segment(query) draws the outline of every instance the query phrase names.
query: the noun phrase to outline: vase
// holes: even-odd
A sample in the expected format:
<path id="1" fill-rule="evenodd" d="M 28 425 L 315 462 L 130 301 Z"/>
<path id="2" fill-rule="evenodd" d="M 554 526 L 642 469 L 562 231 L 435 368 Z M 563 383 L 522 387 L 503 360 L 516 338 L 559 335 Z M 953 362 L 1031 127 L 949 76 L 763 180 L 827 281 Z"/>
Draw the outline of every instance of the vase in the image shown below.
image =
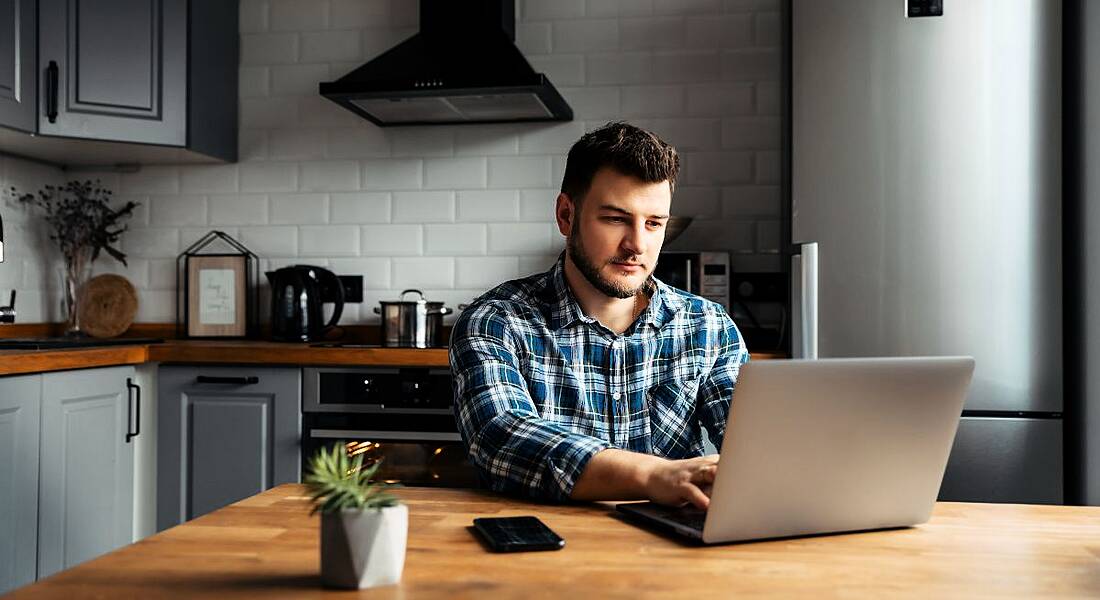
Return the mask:
<path id="1" fill-rule="evenodd" d="M 90 250 L 78 249 L 72 255 L 65 258 L 64 267 L 61 272 L 63 299 L 63 313 L 66 317 L 63 334 L 68 337 L 82 336 L 79 320 L 79 310 L 82 288 L 89 278 L 91 270 Z"/>
<path id="2" fill-rule="evenodd" d="M 346 509 L 339 512 L 321 514 L 321 580 L 325 586 L 349 589 L 362 589 L 395 584 L 400 581 L 405 559 L 408 523 L 408 507 L 402 504 L 372 510 Z"/>

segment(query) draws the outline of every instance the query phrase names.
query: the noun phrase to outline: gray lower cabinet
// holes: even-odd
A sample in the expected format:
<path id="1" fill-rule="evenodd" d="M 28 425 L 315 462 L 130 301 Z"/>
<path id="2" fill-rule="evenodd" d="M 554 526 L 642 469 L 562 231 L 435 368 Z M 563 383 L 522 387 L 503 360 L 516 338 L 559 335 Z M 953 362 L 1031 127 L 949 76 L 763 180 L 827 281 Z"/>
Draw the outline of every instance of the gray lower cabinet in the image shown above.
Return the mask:
<path id="1" fill-rule="evenodd" d="M 36 574 L 38 495 L 40 398 L 41 394 L 41 375 L 0 377 L 0 594 L 34 581 Z"/>
<path id="2" fill-rule="evenodd" d="M 158 373 L 157 528 L 162 530 L 280 484 L 299 481 L 300 412 L 301 378 L 299 368 L 278 368 L 162 366 Z"/>
<path id="3" fill-rule="evenodd" d="M 136 421 L 137 397 L 128 384 L 134 375 L 134 367 L 127 366 L 42 374 L 38 534 L 38 577 L 42 578 L 132 542 L 133 535 L 134 455 L 131 429 Z"/>
<path id="4" fill-rule="evenodd" d="M 1060 419 L 964 417 L 960 422 L 940 491 L 939 501 L 1034 503 L 1039 504 L 1061 504 L 1063 500 L 1063 425 Z"/>

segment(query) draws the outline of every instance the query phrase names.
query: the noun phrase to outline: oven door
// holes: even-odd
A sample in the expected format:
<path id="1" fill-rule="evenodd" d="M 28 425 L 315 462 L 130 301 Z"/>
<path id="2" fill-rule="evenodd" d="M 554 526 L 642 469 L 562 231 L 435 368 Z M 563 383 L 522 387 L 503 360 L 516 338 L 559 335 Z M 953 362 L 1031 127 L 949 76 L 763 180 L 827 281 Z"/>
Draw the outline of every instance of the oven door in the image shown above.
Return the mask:
<path id="1" fill-rule="evenodd" d="M 398 430 L 392 427 L 370 428 L 368 423 L 316 422 L 332 415 L 307 415 L 303 429 L 303 479 L 307 471 L 309 459 L 321 448 L 330 449 L 336 444 L 342 444 L 350 457 L 362 455 L 366 466 L 381 460 L 381 465 L 375 476 L 377 480 L 411 486 L 458 487 L 470 488 L 481 487 L 476 470 L 468 460 L 464 444 L 456 431 Z"/>

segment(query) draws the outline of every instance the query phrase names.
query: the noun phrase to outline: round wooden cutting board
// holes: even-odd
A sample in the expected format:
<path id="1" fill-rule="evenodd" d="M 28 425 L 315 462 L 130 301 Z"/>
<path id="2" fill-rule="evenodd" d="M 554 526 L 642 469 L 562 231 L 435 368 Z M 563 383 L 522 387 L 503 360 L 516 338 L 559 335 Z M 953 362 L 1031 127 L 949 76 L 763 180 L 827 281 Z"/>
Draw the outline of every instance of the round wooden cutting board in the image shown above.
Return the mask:
<path id="1" fill-rule="evenodd" d="M 125 277 L 114 274 L 101 274 L 89 279 L 82 289 L 78 313 L 79 326 L 83 332 L 94 337 L 101 338 L 115 337 L 126 331 L 133 322 L 138 308 L 138 301 L 135 289 Z"/>

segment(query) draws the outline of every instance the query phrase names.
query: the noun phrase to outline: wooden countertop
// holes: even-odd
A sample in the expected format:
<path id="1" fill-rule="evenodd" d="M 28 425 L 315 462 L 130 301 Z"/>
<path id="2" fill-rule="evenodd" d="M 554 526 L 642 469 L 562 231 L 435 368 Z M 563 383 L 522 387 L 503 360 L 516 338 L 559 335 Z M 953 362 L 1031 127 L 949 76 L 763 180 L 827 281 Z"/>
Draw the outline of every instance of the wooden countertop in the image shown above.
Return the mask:
<path id="1" fill-rule="evenodd" d="M 74 349 L 36 350 L 0 350 L 0 376 L 7 375 L 155 362 L 218 364 L 304 365 L 406 366 L 447 368 L 449 364 L 446 348 L 419 349 L 401 348 L 345 348 L 315 347 L 305 343 L 287 343 L 245 340 L 225 341 L 168 339 L 161 344 L 114 346 Z M 753 360 L 783 357 L 773 353 L 752 353 Z"/>
<path id="2" fill-rule="evenodd" d="M 318 517 L 310 517 L 303 486 L 291 483 L 250 498 L 12 592 L 12 600 L 39 598 L 315 598 L 333 596 L 384 598 L 630 598 L 726 598 L 740 595 L 788 597 L 1039 598 L 1100 597 L 1100 507 L 1081 507 L 938 503 L 930 521 L 915 528 L 707 547 L 692 546 L 620 521 L 605 504 L 540 505 L 469 490 L 405 488 L 396 491 L 410 507 L 409 541 L 402 583 L 359 593 L 322 589 L 319 582 Z M 488 554 L 466 529 L 475 516 L 536 515 L 568 541 L 562 551 L 513 554 Z"/>

